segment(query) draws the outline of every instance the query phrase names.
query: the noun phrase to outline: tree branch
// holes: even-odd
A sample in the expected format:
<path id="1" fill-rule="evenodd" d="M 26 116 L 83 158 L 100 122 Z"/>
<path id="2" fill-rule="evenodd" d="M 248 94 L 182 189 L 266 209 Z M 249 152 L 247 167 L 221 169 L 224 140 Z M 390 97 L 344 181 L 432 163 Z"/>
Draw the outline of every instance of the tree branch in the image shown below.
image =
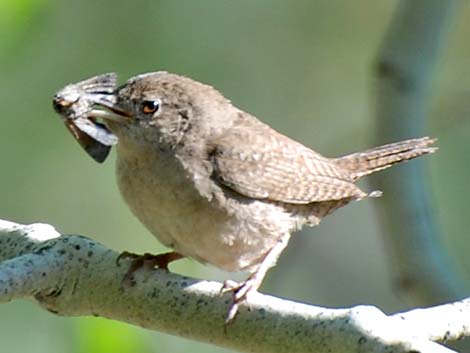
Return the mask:
<path id="1" fill-rule="evenodd" d="M 161 331 L 247 352 L 411 352 L 454 352 L 434 341 L 444 341 L 470 335 L 470 299 L 440 307 L 387 316 L 374 307 L 360 306 L 348 309 L 329 309 L 302 304 L 261 294 L 252 295 L 247 305 L 243 305 L 234 324 L 224 328 L 224 321 L 231 295 L 220 295 L 221 284 L 184 277 L 158 269 L 143 273 L 138 270 L 130 286 L 123 287 L 122 280 L 129 265 L 128 259 L 116 264 L 117 253 L 92 240 L 80 235 L 61 235 L 48 225 L 36 224 L 26 226 L 0 220 L 0 303 L 22 298 L 32 298 L 49 311 L 63 316 L 100 316 L 125 322 L 145 328 Z"/>
<path id="2" fill-rule="evenodd" d="M 376 103 L 377 139 L 382 143 L 386 141 L 398 141 L 402 139 L 423 135 L 433 72 L 446 33 L 458 3 L 454 0 L 401 0 L 395 12 L 378 56 L 374 73 L 376 80 Z M 398 287 L 412 305 L 432 305 L 463 297 L 466 293 L 454 265 L 445 251 L 439 240 L 439 231 L 431 205 L 431 197 L 422 159 L 406 165 L 396 167 L 386 173 L 379 173 L 373 177 L 379 189 L 387 190 L 387 197 L 378 202 L 387 248 Z"/>

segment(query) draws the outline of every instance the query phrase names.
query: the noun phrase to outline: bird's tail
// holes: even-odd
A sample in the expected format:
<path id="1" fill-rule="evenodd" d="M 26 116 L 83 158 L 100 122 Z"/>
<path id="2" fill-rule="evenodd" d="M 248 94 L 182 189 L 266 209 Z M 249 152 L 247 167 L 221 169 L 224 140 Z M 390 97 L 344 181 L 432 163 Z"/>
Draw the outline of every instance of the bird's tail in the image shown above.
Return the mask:
<path id="1" fill-rule="evenodd" d="M 437 139 L 426 137 L 423 138 L 411 139 L 378 147 L 362 152 L 355 153 L 338 158 L 335 160 L 338 165 L 350 172 L 355 180 L 361 177 L 387 168 L 397 163 L 415 158 L 419 156 L 435 152 L 438 147 L 430 147 Z"/>

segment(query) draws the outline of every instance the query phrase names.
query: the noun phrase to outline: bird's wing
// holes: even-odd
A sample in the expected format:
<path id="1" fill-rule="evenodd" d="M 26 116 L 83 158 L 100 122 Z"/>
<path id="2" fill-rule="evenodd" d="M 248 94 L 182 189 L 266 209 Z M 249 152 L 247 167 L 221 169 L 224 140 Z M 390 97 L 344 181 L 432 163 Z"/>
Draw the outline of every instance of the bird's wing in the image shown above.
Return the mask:
<path id="1" fill-rule="evenodd" d="M 253 198 L 299 204 L 331 200 L 338 200 L 351 197 L 358 198 L 366 196 L 352 181 L 345 170 L 334 164 L 334 161 L 320 155 L 304 146 L 269 128 L 264 124 L 259 128 L 250 129 L 233 127 L 224 134 L 211 142 L 210 159 L 213 165 L 213 176 L 224 185 L 243 195 Z"/>

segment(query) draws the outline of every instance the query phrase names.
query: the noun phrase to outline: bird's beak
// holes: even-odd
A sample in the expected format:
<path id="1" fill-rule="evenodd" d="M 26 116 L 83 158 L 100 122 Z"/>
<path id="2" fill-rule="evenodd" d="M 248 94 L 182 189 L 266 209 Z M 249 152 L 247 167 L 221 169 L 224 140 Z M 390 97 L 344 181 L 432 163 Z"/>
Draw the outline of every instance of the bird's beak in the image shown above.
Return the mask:
<path id="1" fill-rule="evenodd" d="M 118 106 L 116 96 L 112 94 L 91 94 L 88 98 L 90 102 L 93 102 L 96 106 L 106 108 L 107 110 L 97 109 L 93 109 L 86 115 L 90 118 L 99 119 L 106 121 L 110 121 L 123 124 L 131 122 L 131 115 L 127 112 Z"/>
<path id="2" fill-rule="evenodd" d="M 106 125 L 99 122 L 111 122 L 121 124 L 125 124 L 131 121 L 130 116 L 124 110 L 120 109 L 116 103 L 117 100 L 115 94 L 88 93 L 85 98 L 87 102 L 92 103 L 94 108 L 87 113 L 86 117 L 74 119 L 70 121 L 66 121 L 66 125 L 80 144 L 91 157 L 97 162 L 102 163 L 107 157 L 112 146 L 118 142 L 118 138 L 112 133 Z M 96 109 L 98 108 L 105 108 L 108 110 Z"/>

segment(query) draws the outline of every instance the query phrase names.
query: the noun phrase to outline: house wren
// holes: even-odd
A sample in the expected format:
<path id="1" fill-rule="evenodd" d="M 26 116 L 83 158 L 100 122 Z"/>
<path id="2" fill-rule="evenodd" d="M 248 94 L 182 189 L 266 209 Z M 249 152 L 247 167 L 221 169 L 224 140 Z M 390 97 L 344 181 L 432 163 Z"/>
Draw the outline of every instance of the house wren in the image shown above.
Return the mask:
<path id="1" fill-rule="evenodd" d="M 273 266 L 287 244 L 292 232 L 306 226 L 315 226 L 328 214 L 352 201 L 371 196 L 379 196 L 379 192 L 365 193 L 354 184 L 360 177 L 387 168 L 396 163 L 434 152 L 437 148 L 429 147 L 435 140 L 427 137 L 399 142 L 338 158 L 327 158 L 276 131 L 253 116 L 235 107 L 214 88 L 182 76 L 165 72 L 154 72 L 135 76 L 109 94 L 88 92 L 81 95 L 87 109 L 79 118 L 89 119 L 91 126 L 97 124 L 96 116 L 103 120 L 109 133 L 117 136 L 117 178 L 120 191 L 134 214 L 164 245 L 173 249 L 170 253 L 136 259 L 136 264 L 141 264 L 143 259 L 166 269 L 168 262 L 184 257 L 190 257 L 228 271 L 246 271 L 251 274 L 243 283 L 225 287 L 235 294 L 227 320 L 233 319 L 240 303 L 250 292 L 258 289 L 269 268 Z M 69 102 L 59 93 L 60 101 L 67 106 Z"/>

